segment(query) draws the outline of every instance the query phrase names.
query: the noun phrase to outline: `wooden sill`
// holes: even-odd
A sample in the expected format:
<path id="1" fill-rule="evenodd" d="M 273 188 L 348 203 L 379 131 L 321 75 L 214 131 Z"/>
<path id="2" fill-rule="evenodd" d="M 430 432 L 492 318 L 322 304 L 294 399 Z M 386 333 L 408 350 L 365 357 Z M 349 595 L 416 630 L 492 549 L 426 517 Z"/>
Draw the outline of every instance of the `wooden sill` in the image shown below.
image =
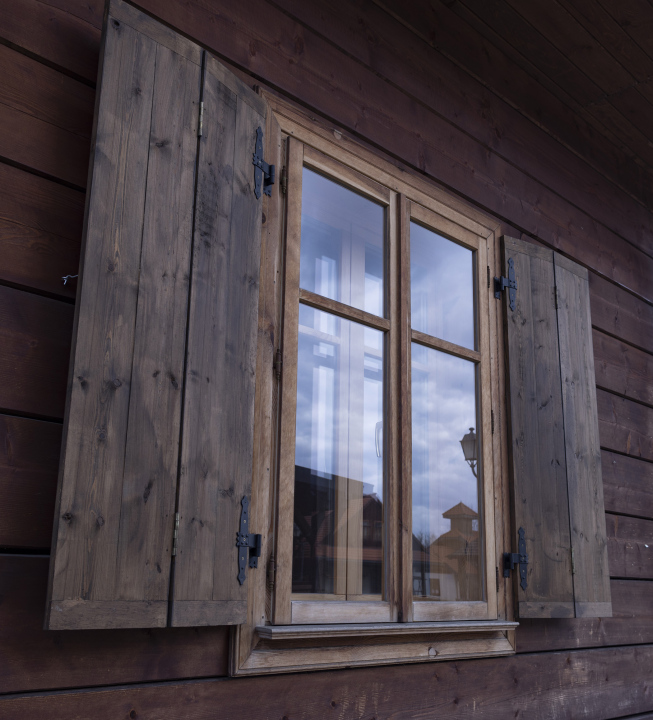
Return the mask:
<path id="1" fill-rule="evenodd" d="M 370 624 L 259 626 L 255 629 L 254 646 L 238 667 L 235 661 L 240 643 L 241 626 L 235 627 L 232 635 L 231 674 L 235 676 L 285 673 L 380 665 L 426 662 L 509 655 L 514 653 L 514 631 L 518 622 L 496 621 L 464 622 L 376 623 Z"/>
<path id="2" fill-rule="evenodd" d="M 384 623 L 315 625 L 257 626 L 256 631 L 259 637 L 269 640 L 280 640 L 343 637 L 390 637 L 410 635 L 425 635 L 479 632 L 511 630 L 517 627 L 519 623 L 500 620 L 490 621 L 428 622 L 398 623 Z"/>

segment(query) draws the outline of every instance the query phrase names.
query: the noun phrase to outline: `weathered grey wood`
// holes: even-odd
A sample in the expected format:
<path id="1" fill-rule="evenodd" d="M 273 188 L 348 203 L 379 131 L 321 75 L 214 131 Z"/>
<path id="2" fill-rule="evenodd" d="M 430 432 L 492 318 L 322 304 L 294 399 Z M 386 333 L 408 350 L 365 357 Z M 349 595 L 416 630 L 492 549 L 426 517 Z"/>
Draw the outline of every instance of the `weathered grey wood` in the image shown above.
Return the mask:
<path id="1" fill-rule="evenodd" d="M 238 584 L 238 550 L 235 543 L 240 524 L 241 498 L 251 495 L 254 436 L 254 408 L 261 227 L 261 200 L 254 195 L 254 169 L 252 162 L 257 126 L 265 133 L 265 102 L 228 72 L 212 56 L 207 58 L 204 88 L 204 124 L 200 144 L 190 308 L 179 500 L 180 527 L 175 569 L 171 622 L 173 626 L 235 624 L 245 622 L 248 584 Z M 251 528 L 251 532 L 261 532 L 261 528 Z"/>
<path id="2" fill-rule="evenodd" d="M 503 274 L 508 275 L 507 265 L 509 257 L 514 260 L 517 288 L 515 311 L 510 310 L 506 291 L 503 301 L 506 332 L 509 397 L 510 457 L 514 505 L 513 552 L 517 552 L 518 528 L 525 528 L 526 551 L 529 556 L 528 585 L 525 591 L 519 585 L 518 573 L 514 572 L 520 617 L 574 617 L 569 528 L 562 399 L 554 288 L 553 251 L 511 238 L 503 238 L 504 255 Z"/>
<path id="3" fill-rule="evenodd" d="M 174 511 L 186 324 L 200 66 L 112 16 L 112 4 L 105 25 L 90 188 L 88 201 L 79 298 L 54 533 L 50 594 L 45 627 L 65 629 L 77 627 L 154 627 L 166 625 L 172 525 Z M 159 25 L 143 15 L 140 28 Z"/>
<path id="4" fill-rule="evenodd" d="M 570 528 L 573 557 L 575 617 L 608 617 L 612 615 L 603 492 L 591 320 L 587 270 L 554 252 L 558 331 L 562 387 Z"/>

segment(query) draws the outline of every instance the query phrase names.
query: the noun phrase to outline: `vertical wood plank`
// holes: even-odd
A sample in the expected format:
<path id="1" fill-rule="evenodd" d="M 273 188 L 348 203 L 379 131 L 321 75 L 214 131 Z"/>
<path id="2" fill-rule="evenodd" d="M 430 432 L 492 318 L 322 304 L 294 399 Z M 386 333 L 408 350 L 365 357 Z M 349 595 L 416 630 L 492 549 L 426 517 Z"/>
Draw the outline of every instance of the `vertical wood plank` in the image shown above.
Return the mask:
<path id="1" fill-rule="evenodd" d="M 554 290 L 554 271 L 552 251 L 504 236 L 503 274 L 508 276 L 508 259 L 513 258 L 517 287 L 515 311 L 510 309 L 506 290 L 503 300 L 509 382 L 509 425 L 511 429 L 510 459 L 515 521 L 511 552 L 518 552 L 518 528 L 524 527 L 529 564 L 526 591 L 519 586 L 519 572 L 513 573 L 521 617 L 574 617 L 569 528 L 562 399 Z"/>
<path id="2" fill-rule="evenodd" d="M 254 169 L 252 161 L 258 126 L 265 133 L 265 102 L 224 69 L 213 57 L 207 56 L 204 87 L 204 128 L 200 146 L 193 264 L 179 492 L 179 546 L 176 562 L 171 620 L 172 626 L 238 624 L 246 621 L 248 585 L 238 583 L 238 551 L 235 537 L 239 529 L 243 495 L 250 501 L 254 445 L 254 413 L 261 235 L 261 200 L 254 195 Z"/>
<path id="3" fill-rule="evenodd" d="M 586 269 L 554 252 L 558 329 L 563 403 L 571 540 L 573 554 L 575 617 L 612 617 L 610 587 L 597 407 L 591 320 L 589 298 L 588 274 Z"/>

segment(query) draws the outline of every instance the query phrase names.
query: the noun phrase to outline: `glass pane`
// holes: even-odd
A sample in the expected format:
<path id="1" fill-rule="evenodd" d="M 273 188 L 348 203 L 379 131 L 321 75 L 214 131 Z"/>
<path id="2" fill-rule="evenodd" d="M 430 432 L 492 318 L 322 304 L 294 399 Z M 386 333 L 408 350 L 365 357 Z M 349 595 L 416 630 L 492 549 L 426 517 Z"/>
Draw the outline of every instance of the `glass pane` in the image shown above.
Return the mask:
<path id="1" fill-rule="evenodd" d="M 382 460 L 383 412 L 383 333 L 300 304 L 297 381 L 296 447 L 292 589 L 294 593 L 315 593 L 354 600 L 359 595 L 381 595 L 383 588 L 383 464 Z"/>
<path id="2" fill-rule="evenodd" d="M 383 271 L 384 207 L 304 167 L 303 172 L 300 268 L 300 287 L 379 316 L 384 313 L 384 275 Z"/>
<path id="3" fill-rule="evenodd" d="M 412 500 L 413 534 L 413 588 L 415 597 L 427 597 L 431 600 L 454 601 L 482 600 L 481 525 L 477 472 L 478 442 L 476 436 L 476 368 L 472 362 L 412 343 Z"/>
<path id="4" fill-rule="evenodd" d="M 473 252 L 411 221 L 410 228 L 411 301 L 411 327 L 416 330 L 470 349 L 475 349 L 474 308 Z"/>

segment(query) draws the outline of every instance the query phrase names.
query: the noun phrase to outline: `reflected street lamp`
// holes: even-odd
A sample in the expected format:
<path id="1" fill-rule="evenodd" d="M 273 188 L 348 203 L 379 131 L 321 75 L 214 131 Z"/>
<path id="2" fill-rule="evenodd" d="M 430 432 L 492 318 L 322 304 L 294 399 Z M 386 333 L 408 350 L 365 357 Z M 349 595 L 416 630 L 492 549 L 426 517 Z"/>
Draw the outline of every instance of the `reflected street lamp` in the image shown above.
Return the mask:
<path id="1" fill-rule="evenodd" d="M 470 432 L 464 436 L 460 442 L 464 455 L 466 461 L 469 465 L 475 477 L 477 477 L 476 467 L 477 457 L 477 437 L 474 432 L 474 428 L 470 428 Z"/>

